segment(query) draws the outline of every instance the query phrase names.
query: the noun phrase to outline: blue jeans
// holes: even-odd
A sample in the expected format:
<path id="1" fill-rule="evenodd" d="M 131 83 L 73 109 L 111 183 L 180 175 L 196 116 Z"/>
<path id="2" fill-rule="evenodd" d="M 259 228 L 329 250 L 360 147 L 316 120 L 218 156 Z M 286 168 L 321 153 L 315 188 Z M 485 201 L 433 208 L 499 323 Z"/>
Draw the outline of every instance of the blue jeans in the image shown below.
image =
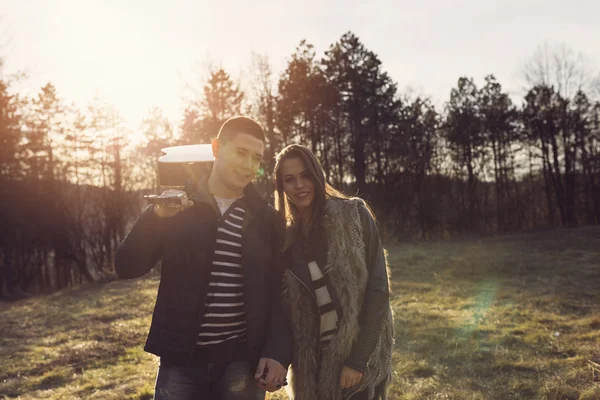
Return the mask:
<path id="1" fill-rule="evenodd" d="M 155 385 L 155 400 L 264 400 L 265 391 L 257 386 L 247 361 L 241 361 L 219 364 L 209 364 L 202 366 L 182 367 L 165 363 L 161 361 Z"/>

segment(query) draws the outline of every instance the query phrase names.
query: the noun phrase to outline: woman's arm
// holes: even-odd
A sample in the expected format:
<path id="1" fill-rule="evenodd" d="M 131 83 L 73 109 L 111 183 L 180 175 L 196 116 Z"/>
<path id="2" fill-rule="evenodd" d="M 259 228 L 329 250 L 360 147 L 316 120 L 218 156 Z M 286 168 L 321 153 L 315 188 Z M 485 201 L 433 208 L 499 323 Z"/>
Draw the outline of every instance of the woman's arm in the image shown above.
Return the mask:
<path id="1" fill-rule="evenodd" d="M 363 232 L 363 238 L 366 250 L 366 264 L 368 271 L 368 281 L 363 305 L 359 317 L 360 333 L 349 357 L 346 361 L 345 365 L 361 372 L 365 371 L 367 363 L 376 346 L 381 332 L 382 322 L 389 306 L 389 283 L 384 251 L 375 222 L 366 207 L 361 205 L 359 210 Z"/>

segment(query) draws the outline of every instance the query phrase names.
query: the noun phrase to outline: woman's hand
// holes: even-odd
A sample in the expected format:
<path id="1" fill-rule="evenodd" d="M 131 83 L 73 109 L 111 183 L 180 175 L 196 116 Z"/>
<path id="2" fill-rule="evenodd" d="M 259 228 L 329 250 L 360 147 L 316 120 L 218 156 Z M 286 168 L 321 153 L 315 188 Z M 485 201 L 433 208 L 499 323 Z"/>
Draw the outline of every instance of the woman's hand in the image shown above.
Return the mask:
<path id="1" fill-rule="evenodd" d="M 261 358 L 260 360 L 254 377 L 258 386 L 270 392 L 278 391 L 282 386 L 287 385 L 286 378 L 287 372 L 286 368 L 277 361 L 269 358 Z"/>
<path id="2" fill-rule="evenodd" d="M 341 373 L 340 381 L 340 385 L 343 389 L 347 389 L 358 384 L 363 376 L 363 373 L 356 370 L 350 367 L 344 366 Z"/>

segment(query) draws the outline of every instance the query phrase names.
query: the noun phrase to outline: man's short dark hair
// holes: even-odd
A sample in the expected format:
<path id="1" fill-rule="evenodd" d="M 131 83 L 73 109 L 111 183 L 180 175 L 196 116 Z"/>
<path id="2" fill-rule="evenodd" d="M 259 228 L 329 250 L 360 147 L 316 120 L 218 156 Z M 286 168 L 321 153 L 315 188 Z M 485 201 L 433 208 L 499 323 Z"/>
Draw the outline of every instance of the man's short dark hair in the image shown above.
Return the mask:
<path id="1" fill-rule="evenodd" d="M 266 143 L 266 137 L 264 131 L 258 122 L 251 118 L 242 116 L 237 116 L 229 119 L 223 123 L 218 133 L 217 138 L 225 143 L 226 142 L 233 139 L 238 133 L 245 133 L 257 138 Z"/>

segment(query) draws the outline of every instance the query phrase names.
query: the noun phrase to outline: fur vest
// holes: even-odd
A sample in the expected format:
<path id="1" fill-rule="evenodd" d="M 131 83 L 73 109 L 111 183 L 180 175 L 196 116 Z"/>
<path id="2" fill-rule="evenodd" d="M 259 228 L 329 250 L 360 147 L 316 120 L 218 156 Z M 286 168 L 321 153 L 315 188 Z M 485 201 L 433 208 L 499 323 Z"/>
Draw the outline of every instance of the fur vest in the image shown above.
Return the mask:
<path id="1" fill-rule="evenodd" d="M 343 315 L 338 324 L 337 331 L 324 351 L 320 350 L 319 319 L 314 300 L 306 286 L 288 268 L 283 274 L 283 305 L 290 319 L 294 342 L 292 364 L 290 372 L 290 397 L 295 400 L 346 400 L 359 391 L 368 390 L 372 397 L 379 399 L 387 399 L 387 388 L 391 379 L 391 360 L 394 336 L 393 319 L 391 309 L 387 309 L 377 345 L 369 360 L 364 374 L 359 384 L 352 388 L 343 390 L 340 386 L 340 376 L 345 360 L 349 357 L 360 330 L 359 316 L 364 299 L 368 278 L 362 228 L 358 207 L 364 204 L 361 199 L 327 199 L 323 221 L 324 234 L 327 242 L 326 265 L 320 266 L 329 280 L 343 310 Z"/>

